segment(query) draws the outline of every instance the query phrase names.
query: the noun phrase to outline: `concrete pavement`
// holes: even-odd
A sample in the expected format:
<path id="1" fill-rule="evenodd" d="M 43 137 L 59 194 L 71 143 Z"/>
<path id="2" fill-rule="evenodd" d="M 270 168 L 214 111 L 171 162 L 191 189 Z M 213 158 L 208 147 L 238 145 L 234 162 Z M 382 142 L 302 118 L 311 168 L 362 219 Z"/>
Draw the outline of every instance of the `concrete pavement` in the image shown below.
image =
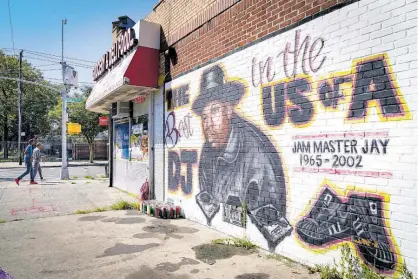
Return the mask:
<path id="1" fill-rule="evenodd" d="M 105 166 L 82 166 L 76 167 L 70 166 L 68 170 L 69 170 L 69 174 L 71 179 L 82 179 L 86 177 L 90 177 L 97 178 L 104 177 L 105 173 Z M 23 168 L 11 168 L 9 169 L 0 169 L 0 181 L 8 181 L 13 182 L 15 178 L 22 174 L 25 169 Z M 58 180 L 60 176 L 61 169 L 57 167 L 53 167 L 43 166 L 42 170 L 44 178 L 48 181 L 53 180 Z M 22 185 L 29 184 L 29 175 L 22 179 Z M 39 181 L 39 175 L 37 175 L 36 180 Z"/>
<path id="2" fill-rule="evenodd" d="M 57 180 L 48 180 L 37 185 L 30 185 L 26 182 L 18 186 L 13 182 L 0 182 L 0 217 L 6 221 L 37 218 L 44 217 L 71 214 L 78 210 L 85 209 L 92 209 L 99 207 L 108 206 L 120 200 L 136 200 L 131 196 L 122 192 L 115 188 L 108 188 L 108 179 L 80 180 L 72 180 L 64 181 L 56 179 Z"/>
<path id="3" fill-rule="evenodd" d="M 155 279 L 216 279 L 221 278 L 244 279 L 305 279 L 318 278 L 318 275 L 310 275 L 304 267 L 287 262 L 267 258 L 264 251 L 249 252 L 241 248 L 210 244 L 213 239 L 229 237 L 205 226 L 183 219 L 166 220 L 149 217 L 136 211 L 110 211 L 80 215 L 72 214 L 77 210 L 108 206 L 120 200 L 135 201 L 133 197 L 115 188 L 109 188 L 107 180 L 101 180 L 71 180 L 67 181 L 55 180 L 36 185 L 25 185 L 17 186 L 9 182 L 0 182 L 0 218 L 7 222 L 0 224 L 0 268 L 16 279 L 96 278 Z"/>
<path id="4" fill-rule="evenodd" d="M 16 279 L 57 278 L 83 278 L 167 279 L 216 279 L 221 278 L 244 279 L 286 279 L 319 278 L 318 275 L 310 275 L 306 269 L 300 266 L 267 258 L 263 251 L 249 252 L 241 248 L 219 245 L 207 245 L 214 239 L 227 237 L 226 235 L 199 224 L 183 219 L 166 220 L 153 218 L 133 211 L 111 211 L 84 215 L 74 215 L 25 220 L 0 224 L 0 267 Z"/>
<path id="5" fill-rule="evenodd" d="M 93 163 L 88 162 L 90 161 L 69 161 L 69 166 L 73 167 L 84 166 L 104 166 L 109 162 L 107 161 L 96 161 Z M 20 168 L 24 169 L 24 164 L 20 165 L 16 162 L 0 162 L 0 169 Z M 42 162 L 42 167 L 61 167 L 61 163 L 60 161 L 58 162 Z"/>

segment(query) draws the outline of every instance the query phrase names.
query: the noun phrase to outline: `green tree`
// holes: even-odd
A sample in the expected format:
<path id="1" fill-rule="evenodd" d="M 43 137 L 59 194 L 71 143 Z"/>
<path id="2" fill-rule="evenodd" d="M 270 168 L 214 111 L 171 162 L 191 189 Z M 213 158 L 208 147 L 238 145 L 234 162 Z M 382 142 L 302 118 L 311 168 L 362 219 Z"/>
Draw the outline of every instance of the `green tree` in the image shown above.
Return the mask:
<path id="1" fill-rule="evenodd" d="M 86 110 L 86 100 L 91 92 L 92 88 L 88 86 L 82 87 L 83 95 L 83 102 L 77 103 L 73 103 L 69 104 L 68 108 L 69 112 L 69 120 L 74 123 L 78 123 L 81 124 L 81 133 L 89 144 L 90 157 L 90 162 L 93 162 L 94 158 L 94 140 L 100 132 L 104 131 L 107 127 L 99 126 L 99 117 L 103 115 Z"/>
<path id="2" fill-rule="evenodd" d="M 22 130 L 26 135 L 26 139 L 31 138 L 36 135 L 43 135 L 48 133 L 50 129 L 50 125 L 48 121 L 48 111 L 56 105 L 58 92 L 35 84 L 22 83 Z M 0 79 L 0 129 L 4 152 L 4 158 L 8 157 L 7 141 L 17 141 L 18 135 L 18 109 L 17 100 L 18 96 L 17 85 L 17 81 L 4 79 Z M 0 50 L 0 77 L 18 78 L 19 66 L 19 62 L 17 56 L 7 55 Z M 44 80 L 42 73 L 25 60 L 22 60 L 22 79 L 45 85 L 51 86 L 48 82 Z"/>

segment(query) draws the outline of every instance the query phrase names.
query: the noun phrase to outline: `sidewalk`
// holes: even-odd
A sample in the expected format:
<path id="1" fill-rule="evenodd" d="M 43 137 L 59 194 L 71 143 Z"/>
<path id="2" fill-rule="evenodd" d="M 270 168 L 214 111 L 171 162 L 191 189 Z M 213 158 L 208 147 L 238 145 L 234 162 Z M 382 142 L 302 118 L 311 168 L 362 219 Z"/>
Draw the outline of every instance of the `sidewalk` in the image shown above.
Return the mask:
<path id="1" fill-rule="evenodd" d="M 17 279 L 38 279 L 74 278 L 105 279 L 109 278 L 142 279 L 206 279 L 210 278 L 241 279 L 319 279 L 318 274 L 311 275 L 306 268 L 281 258 L 269 258 L 264 250 L 249 251 L 242 248 L 211 243 L 213 239 L 228 238 L 228 236 L 205 226 L 185 219 L 157 219 L 140 213 L 135 210 L 127 211 L 109 211 L 80 215 L 73 214 L 78 210 L 108 206 L 120 200 L 135 201 L 133 197 L 115 188 L 109 188 L 107 179 L 88 180 L 51 181 L 36 185 L 16 186 L 9 182 L 0 182 L 0 239 L 1 243 L 0 269 Z"/>
<path id="2" fill-rule="evenodd" d="M 0 267 L 16 279 L 76 279 L 80 278 L 101 279 L 222 279 L 319 279 L 319 274 L 309 274 L 307 269 L 297 264 L 281 259 L 268 258 L 266 252 L 261 250 L 250 251 L 240 248 L 211 243 L 213 239 L 228 238 L 228 236 L 204 226 L 185 219 L 156 219 L 133 210 L 131 211 L 111 211 L 81 215 L 60 216 L 11 222 L 0 224 L 1 246 Z"/>
<path id="3" fill-rule="evenodd" d="M 101 161 L 97 160 L 99 161 L 94 161 L 94 163 L 90 163 L 89 161 L 69 161 L 69 166 L 73 167 L 86 166 L 104 166 L 109 162 L 107 161 Z M 0 162 L 0 169 L 20 168 L 24 167 L 24 164 L 20 165 L 19 164 L 18 162 Z M 61 162 L 43 162 L 41 167 L 61 167 Z"/>
<path id="4" fill-rule="evenodd" d="M 0 218 L 7 221 L 38 218 L 45 217 L 72 214 L 78 210 L 89 210 L 110 205 L 121 200 L 134 201 L 133 197 L 114 188 L 108 187 L 108 179 L 80 180 L 56 180 L 48 180 L 37 185 L 21 184 L 19 187 L 12 182 L 0 182 Z"/>

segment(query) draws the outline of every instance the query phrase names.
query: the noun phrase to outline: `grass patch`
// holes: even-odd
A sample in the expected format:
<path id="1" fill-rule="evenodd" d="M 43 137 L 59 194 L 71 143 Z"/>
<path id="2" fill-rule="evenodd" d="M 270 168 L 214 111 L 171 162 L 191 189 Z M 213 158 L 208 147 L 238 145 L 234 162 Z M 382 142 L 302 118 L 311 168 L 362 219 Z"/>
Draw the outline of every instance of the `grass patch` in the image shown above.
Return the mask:
<path id="1" fill-rule="evenodd" d="M 110 208 L 112 210 L 128 210 L 137 209 L 138 205 L 138 203 L 136 202 L 131 202 L 122 200 L 118 202 L 111 205 Z"/>
<path id="2" fill-rule="evenodd" d="M 212 240 L 212 243 L 215 244 L 229 245 L 237 247 L 241 247 L 246 249 L 248 250 L 257 248 L 257 245 L 254 244 L 249 240 L 245 238 L 231 238 L 229 239 L 218 239 Z"/>
<path id="3" fill-rule="evenodd" d="M 0 224 L 6 223 L 6 220 L 1 218 L 0 219 Z"/>
<path id="4" fill-rule="evenodd" d="M 93 212 L 93 210 L 78 210 L 74 213 L 77 214 L 88 214 Z"/>
<path id="5" fill-rule="evenodd" d="M 109 208 L 107 207 L 97 207 L 93 209 L 83 210 L 78 210 L 74 213 L 77 214 L 87 214 L 97 212 L 103 212 L 109 210 Z"/>
<path id="6" fill-rule="evenodd" d="M 83 178 L 87 179 L 94 180 L 94 177 L 93 177 L 89 175 L 88 175 Z"/>
<path id="7" fill-rule="evenodd" d="M 74 176 L 71 178 L 76 179 L 78 178 L 78 176 Z"/>
<path id="8" fill-rule="evenodd" d="M 76 182 L 71 182 L 71 184 L 76 184 Z"/>
<path id="9" fill-rule="evenodd" d="M 94 209 L 94 212 L 103 212 L 108 210 L 108 208 L 106 207 L 98 207 Z"/>
<path id="10" fill-rule="evenodd" d="M 102 174 L 98 176 L 100 177 L 98 178 L 106 178 L 106 176 Z"/>

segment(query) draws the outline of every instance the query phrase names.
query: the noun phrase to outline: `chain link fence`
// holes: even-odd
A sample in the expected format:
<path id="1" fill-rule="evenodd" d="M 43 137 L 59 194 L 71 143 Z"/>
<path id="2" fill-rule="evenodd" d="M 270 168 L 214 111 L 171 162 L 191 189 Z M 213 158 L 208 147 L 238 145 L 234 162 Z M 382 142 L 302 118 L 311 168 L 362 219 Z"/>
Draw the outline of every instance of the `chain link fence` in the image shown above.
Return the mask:
<path id="1" fill-rule="evenodd" d="M 20 150 L 17 142 L 13 141 L 9 141 L 7 142 L 0 142 L 0 162 L 19 162 L 19 154 L 21 154 L 23 161 L 23 152 L 28 143 L 27 141 L 21 143 Z M 90 153 L 89 144 L 82 142 L 71 142 L 71 139 L 67 144 L 67 156 L 68 160 L 78 161 L 82 161 L 89 160 Z M 61 141 L 41 141 L 44 147 L 42 153 L 44 161 L 61 161 L 62 155 L 62 146 Z M 108 156 L 107 141 L 103 141 L 95 141 L 94 146 L 94 151 L 93 156 L 94 160 L 107 160 Z"/>

